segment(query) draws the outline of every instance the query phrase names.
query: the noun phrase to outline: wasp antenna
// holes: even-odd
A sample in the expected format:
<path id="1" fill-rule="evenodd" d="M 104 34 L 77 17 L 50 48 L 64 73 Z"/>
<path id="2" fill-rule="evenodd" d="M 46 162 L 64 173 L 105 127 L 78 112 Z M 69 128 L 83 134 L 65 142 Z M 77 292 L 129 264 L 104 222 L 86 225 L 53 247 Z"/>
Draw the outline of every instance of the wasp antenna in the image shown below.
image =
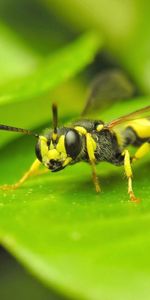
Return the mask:
<path id="1" fill-rule="evenodd" d="M 33 132 L 29 130 L 24 129 L 11 126 L 4 125 L 0 124 L 0 130 L 10 131 L 15 132 L 19 132 L 27 135 L 31 135 L 36 137 L 40 137 L 39 136 L 38 134 Z"/>
<path id="2" fill-rule="evenodd" d="M 53 121 L 54 134 L 57 134 L 57 130 L 58 120 L 58 111 L 57 106 L 54 102 L 52 105 L 52 109 Z"/>

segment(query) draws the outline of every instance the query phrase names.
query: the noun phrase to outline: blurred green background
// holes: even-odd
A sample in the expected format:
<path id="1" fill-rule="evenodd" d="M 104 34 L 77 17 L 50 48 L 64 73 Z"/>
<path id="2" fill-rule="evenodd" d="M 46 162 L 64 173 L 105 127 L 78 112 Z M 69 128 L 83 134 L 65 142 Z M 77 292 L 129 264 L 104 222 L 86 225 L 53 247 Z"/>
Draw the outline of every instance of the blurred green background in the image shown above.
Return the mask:
<path id="1" fill-rule="evenodd" d="M 150 215 L 149 156 L 135 167 L 135 186 L 136 192 L 143 201 L 139 206 L 134 206 L 128 203 L 126 192 L 126 182 L 123 176 L 123 172 L 111 166 L 106 166 L 98 169 L 104 190 L 100 198 L 95 194 L 90 178 L 90 171 L 87 165 L 77 166 L 53 177 L 45 177 L 34 179 L 18 191 L 11 193 L 0 193 L 0 239 L 2 247 L 0 251 L 0 299 L 26 299 L 35 298 L 40 300 L 49 299 L 101 299 L 106 300 L 129 299 L 150 299 L 150 290 L 149 283 L 150 277 L 149 242 Z M 149 98 L 150 86 L 150 1 L 130 0 L 121 1 L 117 0 L 71 0 L 0 0 L 0 123 L 31 129 L 39 131 L 51 125 L 50 105 L 54 101 L 58 102 L 60 123 L 63 124 L 79 116 L 88 94 L 89 84 L 96 74 L 103 70 L 114 68 L 121 68 L 133 82 L 138 92 L 138 98 L 117 102 L 105 112 L 97 114 L 105 120 L 109 120 L 122 114 L 150 104 Z M 0 155 L 1 162 L 0 183 L 14 183 L 29 166 L 34 158 L 34 147 L 35 141 L 27 137 L 21 137 L 16 134 L 1 132 Z"/>

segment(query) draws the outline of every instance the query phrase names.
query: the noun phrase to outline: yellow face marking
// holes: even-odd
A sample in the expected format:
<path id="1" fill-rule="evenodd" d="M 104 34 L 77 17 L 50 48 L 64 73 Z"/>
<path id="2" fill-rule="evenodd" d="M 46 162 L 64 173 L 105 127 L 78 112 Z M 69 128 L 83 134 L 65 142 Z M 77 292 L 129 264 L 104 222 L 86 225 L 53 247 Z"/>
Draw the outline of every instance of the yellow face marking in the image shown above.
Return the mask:
<path id="1" fill-rule="evenodd" d="M 67 157 L 67 155 L 65 147 L 65 137 L 64 135 L 60 136 L 60 137 L 56 146 L 53 144 L 53 140 L 51 141 L 50 146 L 50 150 L 48 149 L 47 142 L 47 138 L 43 137 L 45 136 L 40 136 L 41 151 L 42 159 L 43 162 L 45 166 L 47 166 L 50 160 L 62 161 L 63 162 L 62 166 L 64 167 L 68 165 L 72 160 L 72 158 L 71 157 Z"/>
<path id="2" fill-rule="evenodd" d="M 58 151 L 55 149 L 50 150 L 48 151 L 48 155 L 47 156 L 48 160 L 54 159 L 55 160 L 59 160 L 60 159 L 60 155 Z"/>
<path id="3" fill-rule="evenodd" d="M 48 152 L 48 159 L 51 160 L 49 159 L 60 160 L 65 160 L 67 156 L 65 148 L 65 144 L 64 140 L 65 138 L 63 134 L 62 137 L 61 135 L 56 146 L 56 148 L 54 147 L 53 142 L 54 141 L 51 141 L 50 150 Z"/>
<path id="4" fill-rule="evenodd" d="M 52 136 L 52 140 L 55 141 L 56 141 L 57 137 L 58 137 L 57 133 L 53 133 Z"/>
<path id="5" fill-rule="evenodd" d="M 43 136 L 41 136 L 39 137 L 41 142 L 43 143 L 47 143 L 47 138 Z"/>
<path id="6" fill-rule="evenodd" d="M 50 150 L 54 149 L 54 146 L 52 141 L 51 140 L 50 146 Z"/>
<path id="7" fill-rule="evenodd" d="M 65 139 L 64 135 L 60 136 L 60 137 L 56 146 L 52 143 L 54 142 L 52 140 L 50 146 L 50 151 L 48 148 L 47 144 L 47 140 L 46 138 L 42 136 L 40 137 L 41 149 L 42 160 L 45 165 L 47 165 L 51 159 L 52 160 L 61 161 L 61 160 L 65 162 L 64 163 L 66 166 L 70 161 L 70 157 L 68 160 L 67 158 L 67 154 L 65 148 Z"/>
<path id="8" fill-rule="evenodd" d="M 66 153 L 65 144 L 65 137 L 63 134 L 62 137 L 61 135 L 57 144 L 56 148 L 58 152 L 63 153 L 67 155 Z"/>
<path id="9" fill-rule="evenodd" d="M 69 164 L 72 160 L 72 158 L 71 157 L 67 157 L 63 164 L 63 168 L 64 167 Z"/>
<path id="10" fill-rule="evenodd" d="M 47 138 L 43 137 L 45 136 L 40 136 L 41 150 L 42 160 L 45 165 L 48 165 L 46 164 L 50 162 L 48 161 L 52 159 L 57 160 L 61 159 L 60 158 L 60 153 L 55 149 L 53 144 L 52 143 L 51 141 L 50 150 L 48 149 L 47 142 Z"/>

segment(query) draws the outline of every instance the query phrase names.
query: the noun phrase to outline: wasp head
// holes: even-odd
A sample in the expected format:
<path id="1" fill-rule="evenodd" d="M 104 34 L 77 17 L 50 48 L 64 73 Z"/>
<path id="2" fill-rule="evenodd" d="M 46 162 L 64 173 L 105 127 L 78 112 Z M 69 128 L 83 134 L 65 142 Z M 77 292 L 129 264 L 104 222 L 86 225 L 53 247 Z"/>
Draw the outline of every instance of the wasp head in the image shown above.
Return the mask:
<path id="1" fill-rule="evenodd" d="M 36 146 L 36 154 L 38 159 L 48 168 L 53 172 L 61 170 L 74 161 L 80 153 L 82 146 L 82 140 L 80 134 L 73 128 L 58 128 L 57 123 L 58 125 L 58 116 L 57 107 L 54 103 L 52 106 L 53 126 L 53 130 L 49 132 L 46 136 L 39 136 L 38 142 Z"/>
<path id="2" fill-rule="evenodd" d="M 57 130 L 57 134 L 53 132 L 54 133 L 49 133 L 49 135 L 45 137 L 46 136 L 40 136 L 36 145 L 36 155 L 39 160 L 48 168 L 53 172 L 59 171 L 63 169 L 68 165 L 74 161 L 75 161 L 79 154 L 80 154 L 82 147 L 82 139 L 80 134 L 73 128 L 63 128 Z"/>

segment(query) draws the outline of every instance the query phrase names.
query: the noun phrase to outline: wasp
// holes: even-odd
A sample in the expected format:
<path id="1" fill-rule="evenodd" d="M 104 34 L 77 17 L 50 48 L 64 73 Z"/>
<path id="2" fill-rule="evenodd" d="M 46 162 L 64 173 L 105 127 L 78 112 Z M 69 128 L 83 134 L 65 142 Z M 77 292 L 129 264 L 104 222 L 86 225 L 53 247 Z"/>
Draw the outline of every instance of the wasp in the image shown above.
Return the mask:
<path id="1" fill-rule="evenodd" d="M 33 136 L 37 138 L 37 142 L 35 147 L 36 159 L 29 169 L 17 183 L 10 185 L 5 185 L 0 187 L 1 190 L 9 190 L 18 188 L 31 176 L 36 173 L 41 173 L 39 168 L 42 163 L 45 168 L 44 173 L 50 170 L 53 172 L 61 171 L 68 166 L 80 162 L 86 162 L 91 164 L 93 181 L 97 192 L 101 191 L 99 180 L 96 171 L 96 164 L 104 161 L 112 164 L 116 166 L 124 166 L 125 173 L 128 180 L 128 193 L 131 201 L 136 202 L 140 200 L 134 194 L 132 186 L 132 179 L 133 175 L 131 166 L 133 162 L 141 158 L 150 151 L 150 106 L 145 107 L 131 113 L 122 116 L 105 124 L 102 120 L 95 120 L 83 118 L 74 122 L 69 126 L 58 127 L 58 114 L 57 105 L 53 103 L 52 108 L 53 129 L 49 130 L 42 135 L 40 135 L 29 130 L 5 125 L 0 125 L 0 130 L 19 132 L 24 134 Z M 92 102 L 93 105 L 93 91 L 90 98 L 87 102 L 83 111 L 85 112 Z M 138 147 L 133 156 L 131 156 L 128 148 L 130 145 Z M 98 83 L 102 82 L 101 77 Z M 95 86 L 97 87 L 98 80 Z"/>

